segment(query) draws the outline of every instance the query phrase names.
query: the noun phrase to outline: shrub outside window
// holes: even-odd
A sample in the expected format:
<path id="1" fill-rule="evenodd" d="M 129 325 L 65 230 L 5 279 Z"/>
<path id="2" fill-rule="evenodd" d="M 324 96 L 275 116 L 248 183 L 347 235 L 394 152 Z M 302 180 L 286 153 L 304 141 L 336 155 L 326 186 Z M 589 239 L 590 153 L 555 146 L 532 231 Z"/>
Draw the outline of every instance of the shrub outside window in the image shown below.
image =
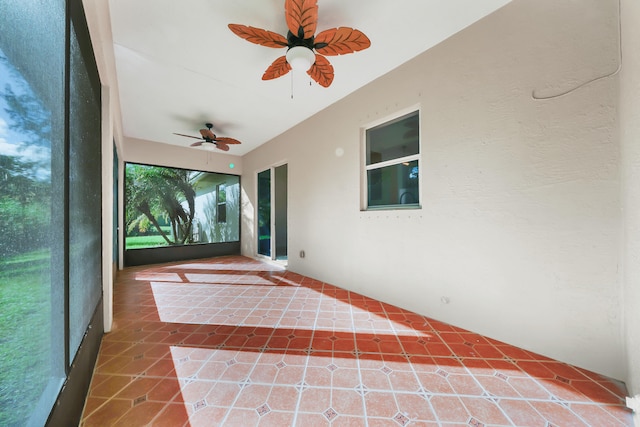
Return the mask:
<path id="1" fill-rule="evenodd" d="M 420 146 L 419 129 L 419 111 L 415 110 L 409 113 L 369 128 L 365 129 L 365 160 L 366 202 L 365 209 L 387 209 L 420 208 L 419 177 Z"/>

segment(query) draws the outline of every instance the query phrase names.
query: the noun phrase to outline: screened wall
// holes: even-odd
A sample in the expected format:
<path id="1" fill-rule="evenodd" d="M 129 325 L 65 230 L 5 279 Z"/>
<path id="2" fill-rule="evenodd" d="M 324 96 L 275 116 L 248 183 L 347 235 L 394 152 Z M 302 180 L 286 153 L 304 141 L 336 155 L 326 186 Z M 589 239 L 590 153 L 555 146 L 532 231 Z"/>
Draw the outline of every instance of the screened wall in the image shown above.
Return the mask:
<path id="1" fill-rule="evenodd" d="M 240 253 L 240 177 L 236 175 L 126 162 L 124 189 L 124 229 L 125 265 L 128 266 L 221 255 L 236 254 Z"/>
<path id="2" fill-rule="evenodd" d="M 73 425 L 79 417 L 102 330 L 101 298 L 101 193 L 95 189 L 101 189 L 100 86 L 80 0 L 1 0 L 0 5 L 0 153 L 0 369 L 0 425 Z"/>

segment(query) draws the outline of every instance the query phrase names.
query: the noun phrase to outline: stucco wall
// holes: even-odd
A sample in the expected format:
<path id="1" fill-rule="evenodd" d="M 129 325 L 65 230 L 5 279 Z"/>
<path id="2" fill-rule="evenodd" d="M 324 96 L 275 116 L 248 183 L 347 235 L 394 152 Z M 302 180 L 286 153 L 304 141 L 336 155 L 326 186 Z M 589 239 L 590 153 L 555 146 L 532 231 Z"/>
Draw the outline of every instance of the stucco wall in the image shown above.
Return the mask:
<path id="1" fill-rule="evenodd" d="M 623 249 L 625 318 L 626 332 L 626 348 L 628 372 L 627 384 L 631 394 L 640 395 L 640 56 L 640 3 L 636 0 L 622 0 L 623 65 L 620 76 L 620 133 L 622 152 L 623 202 L 624 224 L 623 230 L 625 236 Z"/>
<path id="2" fill-rule="evenodd" d="M 619 272 L 620 216 L 619 147 L 617 137 L 618 78 L 614 75 L 586 85 L 566 95 L 547 100 L 536 100 L 531 96 L 554 96 L 615 71 L 618 63 L 617 0 L 517 0 L 320 113 L 243 158 L 243 254 L 255 255 L 253 211 L 256 199 L 256 172 L 286 161 L 289 166 L 289 265 L 290 269 L 510 343 L 617 378 L 624 378 Z M 421 170 L 422 210 L 364 212 L 360 210 L 361 128 L 414 104 L 421 106 Z M 344 74 L 336 66 L 336 79 L 358 78 Z M 297 256 L 301 249 L 307 254 L 303 260 Z"/>
<path id="3" fill-rule="evenodd" d="M 195 150 L 187 146 L 183 147 L 173 145 L 134 139 L 127 139 L 125 144 L 126 150 L 123 149 L 122 160 L 126 162 L 130 162 L 174 167 L 212 172 L 226 173 L 236 175 L 242 175 L 242 157 L 219 153 L 211 153 L 206 150 Z M 233 163 L 233 168 L 229 167 Z"/>

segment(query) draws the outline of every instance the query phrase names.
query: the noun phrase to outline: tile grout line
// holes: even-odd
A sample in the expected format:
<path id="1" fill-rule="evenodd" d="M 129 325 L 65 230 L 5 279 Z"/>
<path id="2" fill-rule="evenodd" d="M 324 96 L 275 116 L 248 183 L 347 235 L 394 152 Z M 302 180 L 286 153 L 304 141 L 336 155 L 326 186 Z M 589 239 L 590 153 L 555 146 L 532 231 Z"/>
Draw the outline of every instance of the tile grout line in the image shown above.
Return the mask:
<path id="1" fill-rule="evenodd" d="M 227 409 L 226 413 L 220 424 L 221 426 L 225 423 L 235 406 L 237 402 L 242 394 L 244 387 L 241 387 L 241 390 Z M 274 325 L 268 339 L 265 342 L 260 348 L 258 352 L 262 355 L 269 341 L 273 336 L 276 330 L 276 326 Z M 258 356 L 246 378 L 249 379 L 251 375 L 255 370 L 260 356 Z M 271 389 L 268 397 L 267 395 L 267 401 L 270 394 L 272 390 Z M 241 351 L 241 347 L 236 351 Z M 273 287 L 279 286 L 274 284 Z M 237 384 L 237 381 L 232 383 Z M 250 387 L 250 384 L 245 387 Z M 273 389 L 273 383 L 272 386 Z"/>
<path id="2" fill-rule="evenodd" d="M 364 388 L 364 384 L 362 376 L 362 369 L 360 361 L 360 355 L 358 351 L 357 333 L 357 329 L 355 321 L 353 306 L 352 292 L 347 290 L 349 299 L 349 310 L 351 322 L 351 328 L 353 332 L 354 350 L 356 361 L 358 373 L 359 385 L 362 389 Z M 366 392 L 362 390 L 361 397 L 365 427 L 369 426 L 367 409 L 365 396 Z"/>
<path id="3" fill-rule="evenodd" d="M 463 364 L 464 369 L 470 376 L 473 380 L 484 393 L 484 394 L 491 395 L 491 394 L 480 382 L 476 377 L 469 367 Z M 497 402 L 502 399 L 498 398 L 498 401 L 492 401 L 498 409 L 505 417 L 511 424 L 513 426 L 518 426 L 514 421 Z M 498 351 L 505 357 L 507 356 L 494 345 L 490 343 Z M 472 413 L 463 402 L 462 403 L 470 414 Z M 461 362 L 465 359 L 461 357 Z M 447 346 L 451 351 L 451 349 L 447 344 Z M 456 353 L 452 351 L 453 355 Z M 448 378 L 446 382 L 449 382 Z M 452 388 L 455 392 L 455 388 Z M 513 389 L 517 392 L 519 391 Z M 546 417 L 541 417 L 544 419 Z"/>
<path id="4" fill-rule="evenodd" d="M 425 352 L 425 356 L 434 357 L 438 365 L 442 364 L 439 359 L 449 359 L 453 361 L 459 361 L 464 369 L 460 371 L 460 374 L 469 375 L 474 382 L 468 385 L 475 384 L 485 394 L 482 396 L 478 396 L 474 394 L 461 394 L 455 393 L 455 389 L 451 386 L 453 379 L 451 378 L 445 378 L 447 384 L 451 387 L 452 393 L 433 393 L 429 392 L 430 395 L 435 396 L 466 398 L 481 399 L 483 398 L 491 401 L 494 405 L 498 407 L 502 415 L 513 424 L 515 424 L 511 418 L 499 404 L 502 401 L 509 401 L 528 402 L 533 412 L 530 414 L 537 414 L 540 418 L 548 423 L 555 418 L 545 416 L 540 412 L 538 405 L 532 405 L 532 403 L 537 402 L 561 404 L 563 410 L 566 409 L 567 416 L 575 417 L 576 422 L 581 421 L 589 425 L 589 419 L 592 418 L 586 408 L 599 408 L 598 413 L 602 411 L 612 422 L 616 421 L 616 425 L 625 425 L 622 416 L 623 412 L 618 409 L 626 407 L 623 403 L 618 402 L 620 393 L 617 393 L 613 390 L 616 390 L 610 383 L 606 382 L 602 379 L 597 378 L 595 379 L 591 377 L 594 375 L 589 375 L 575 367 L 552 359 L 547 359 L 551 362 L 562 364 L 574 369 L 583 376 L 585 383 L 581 382 L 582 377 L 575 376 L 577 377 L 563 375 L 563 371 L 562 367 L 558 365 L 558 369 L 554 364 L 547 365 L 542 362 L 547 361 L 546 357 L 544 360 L 537 358 L 533 354 L 532 357 L 531 362 L 542 363 L 550 371 L 547 375 L 546 371 L 539 376 L 535 375 L 537 371 L 528 369 L 528 365 L 519 366 L 519 362 L 529 360 L 526 355 L 515 352 L 505 346 L 506 353 L 504 353 L 501 346 L 496 345 L 492 340 L 488 343 L 495 347 L 500 353 L 497 354 L 512 354 L 514 357 L 496 358 L 491 358 L 477 357 L 478 363 L 470 364 L 464 363 L 464 359 L 466 359 L 463 355 L 467 353 L 466 351 L 461 351 L 460 355 L 456 356 L 457 353 L 453 352 L 452 348 L 458 348 L 458 337 L 454 334 L 451 335 L 452 340 L 441 338 L 441 342 L 446 346 L 444 348 L 448 349 L 451 355 L 446 357 L 444 356 L 430 355 L 429 351 Z M 291 310 L 293 302 L 296 297 L 300 297 L 303 288 L 308 292 L 319 292 L 319 296 L 315 310 L 315 316 L 313 319 L 313 325 L 310 332 L 310 340 L 306 350 L 306 355 L 304 358 L 304 366 L 302 372 L 302 381 L 304 382 L 308 374 L 310 374 L 308 369 L 312 364 L 311 362 L 313 357 L 318 356 L 322 357 L 329 356 L 333 359 L 335 359 L 335 344 L 329 352 L 322 345 L 317 352 L 313 350 L 313 340 L 317 335 L 317 334 L 326 330 L 319 325 L 323 325 L 326 323 L 324 319 L 327 315 L 331 317 L 329 312 L 325 308 L 329 309 L 332 307 L 327 307 L 327 303 L 331 300 L 334 302 L 334 311 L 338 309 L 335 306 L 335 301 L 340 301 L 344 302 L 343 294 L 325 294 L 325 291 L 329 292 L 328 284 L 317 281 L 320 285 L 316 287 L 316 282 L 311 283 L 314 289 L 304 287 L 301 283 L 305 283 L 305 280 L 314 280 L 301 275 L 297 280 L 300 286 L 296 286 L 290 296 L 288 291 L 284 293 L 280 292 L 273 294 L 273 302 L 276 302 L 284 304 L 284 299 L 287 299 L 285 308 L 278 308 L 278 310 L 282 310 L 279 317 L 274 317 L 268 320 L 279 319 L 269 326 L 268 327 L 263 324 L 255 327 L 269 328 L 267 327 L 273 328 L 263 346 L 256 348 L 251 347 L 248 351 L 244 349 L 244 344 L 232 346 L 225 350 L 233 351 L 237 355 L 241 352 L 246 351 L 257 352 L 257 357 L 254 361 L 248 360 L 252 365 L 247 378 L 249 378 L 258 368 L 258 364 L 261 354 L 265 354 L 265 350 L 273 351 L 275 353 L 281 353 L 286 355 L 290 348 L 291 340 L 287 344 L 287 340 L 282 340 L 283 344 L 276 343 L 276 345 L 283 348 L 267 347 L 269 340 L 273 338 L 277 331 L 282 325 L 283 320 L 287 318 L 288 314 Z M 402 312 L 396 313 L 393 309 L 390 313 L 389 306 L 381 302 L 381 306 L 387 321 L 391 326 L 388 333 L 383 323 L 377 324 L 374 328 L 373 323 L 371 333 L 374 334 L 392 334 L 398 342 L 408 363 L 408 367 L 413 376 L 417 381 L 419 385 L 422 385 L 422 381 L 418 378 L 418 366 L 411 363 L 411 356 L 419 354 L 418 351 L 421 349 L 417 346 L 411 354 L 408 353 L 402 340 L 399 335 L 403 334 L 400 326 L 408 327 L 403 323 L 396 323 L 390 319 L 393 319 L 401 320 Z M 127 348 L 122 351 L 122 353 L 127 352 L 131 353 L 129 350 L 135 346 L 137 342 L 133 339 L 137 336 L 131 330 L 135 324 L 135 315 L 127 314 L 132 308 L 130 304 L 123 304 L 121 303 L 127 299 L 123 297 L 119 297 L 120 303 L 114 304 L 114 308 L 121 312 L 123 317 L 120 320 L 127 330 L 122 329 L 123 333 L 115 338 L 120 338 L 124 341 L 111 341 L 114 343 L 114 349 L 118 348 L 118 343 L 126 343 Z M 504 392 L 500 392 L 496 395 L 488 394 L 489 397 L 496 397 L 490 400 L 487 396 L 488 390 L 493 390 L 495 391 L 491 384 L 485 381 L 484 377 L 490 378 L 489 370 L 495 373 L 504 371 L 507 376 L 511 378 L 522 378 L 523 382 L 520 383 L 512 382 L 505 380 L 511 389 L 515 390 L 516 397 L 510 396 L 511 391 L 505 389 Z M 235 295 L 230 301 L 226 303 L 225 308 L 229 308 L 229 305 L 234 305 L 233 310 L 233 314 L 238 314 L 238 319 L 243 316 L 243 321 L 235 320 L 235 327 L 232 332 L 227 333 L 223 343 L 227 341 L 241 331 L 237 329 L 241 325 L 245 323 L 251 312 L 243 315 L 241 310 L 245 309 L 241 306 L 248 301 L 245 297 L 249 297 L 246 293 L 247 289 L 245 288 L 240 290 L 242 294 Z M 341 288 L 335 287 L 336 290 L 347 292 L 346 296 L 350 306 L 348 308 L 350 317 L 352 334 L 354 346 L 354 350 L 358 349 L 358 331 L 356 330 L 355 317 L 354 297 L 355 293 Z M 115 400 L 115 396 L 135 381 L 138 377 L 142 378 L 141 376 L 128 374 L 103 374 L 111 378 L 116 377 L 127 377 L 129 380 L 128 384 L 121 388 L 112 395 L 107 398 L 101 405 L 93 409 L 92 414 L 96 413 L 101 407 Z M 136 300 L 143 301 L 143 309 L 139 314 L 146 319 L 151 318 L 152 314 L 147 312 L 146 308 L 150 305 L 148 300 L 149 298 L 148 292 L 136 292 L 134 295 Z M 415 393 L 408 390 L 397 390 L 389 379 L 389 390 L 378 390 L 381 392 L 383 391 L 392 393 L 397 408 L 401 409 L 397 402 L 401 395 L 414 395 Z M 159 345 L 165 345 L 169 346 L 174 345 L 182 345 L 180 344 L 170 344 L 172 343 L 171 339 L 164 341 L 164 338 L 158 338 L 163 334 L 156 334 L 156 332 L 162 332 L 163 328 L 156 328 L 159 330 L 155 331 L 155 326 L 152 326 L 154 337 L 155 337 L 153 342 L 143 342 L 152 346 Z M 321 416 L 324 414 L 311 411 L 300 412 L 303 389 L 298 394 L 293 416 L 294 424 L 300 421 L 299 413 L 313 413 Z M 362 384 L 363 376 L 362 354 L 356 351 L 354 351 L 355 360 L 355 364 L 358 374 L 357 380 Z M 235 398 L 229 407 L 225 408 L 226 412 L 222 420 L 223 424 L 226 420 L 230 420 L 230 413 L 235 408 L 241 393 L 239 393 Z M 573 378 L 574 384 L 567 382 L 566 392 L 559 389 L 555 390 L 555 383 L 557 383 L 559 387 L 563 384 L 559 384 L 557 378 L 558 376 L 569 379 Z M 329 394 L 333 399 L 334 392 L 341 390 L 353 390 L 353 388 L 339 387 L 333 387 L 333 380 L 330 386 L 318 386 L 319 389 L 329 389 Z M 503 364 L 491 362 L 492 360 L 499 361 L 503 361 L 507 359 L 512 362 L 517 372 L 512 375 L 508 375 L 508 365 L 500 366 Z M 286 385 L 276 382 L 275 378 L 271 383 L 263 382 L 250 383 L 252 384 L 261 385 L 263 384 L 272 386 L 267 395 L 267 401 L 270 399 L 274 392 L 274 387 L 278 385 Z M 292 334 L 296 334 L 295 329 L 308 330 L 308 322 L 302 322 L 297 321 L 292 327 L 286 327 L 286 330 L 290 328 L 294 331 Z M 369 425 L 365 396 L 362 394 L 360 400 L 363 406 L 363 411 L 364 425 Z M 385 353 L 373 351 L 370 353 L 383 356 L 381 360 L 385 359 L 386 355 L 397 355 L 397 352 L 393 353 L 394 348 L 384 347 Z M 434 407 L 430 400 L 427 400 L 429 407 L 436 418 L 435 424 L 441 425 L 445 421 L 441 421 L 439 415 L 435 412 Z M 471 409 L 475 408 L 474 404 L 467 408 L 468 404 L 463 401 L 461 403 L 465 409 L 465 411 L 477 419 L 480 420 Z M 209 383 L 213 384 L 219 383 L 230 384 L 238 384 L 238 381 L 233 381 L 226 379 L 228 380 L 204 380 Z M 284 274 L 276 284 L 268 285 L 272 287 L 272 291 L 278 288 L 283 281 L 284 276 L 288 273 L 286 270 L 281 274 Z M 212 350 L 214 355 L 220 349 L 215 347 L 202 346 L 195 344 L 192 346 L 208 350 Z M 540 395 L 547 397 L 536 397 L 528 398 L 524 396 L 530 395 L 539 396 L 536 390 L 533 389 L 534 385 L 540 388 L 545 393 Z M 162 398 L 168 400 L 165 404 L 165 409 L 180 394 L 184 391 L 180 390 L 171 399 L 167 398 Z M 336 330 L 338 324 L 334 320 L 332 329 L 334 334 L 340 329 L 340 332 L 344 332 L 343 324 L 339 325 L 340 327 Z M 168 374 L 162 375 L 147 376 L 146 378 L 156 378 L 160 379 L 173 378 Z M 240 275 L 236 276 L 236 280 L 233 284 L 243 281 L 242 277 L 249 276 L 254 277 L 245 271 L 245 275 Z M 462 331 L 456 329 L 451 330 L 458 334 L 462 334 L 463 339 L 468 338 L 465 334 L 466 330 Z M 196 331 L 191 331 L 185 327 L 183 332 L 187 338 Z M 120 362 L 111 364 L 108 365 L 110 370 L 117 369 Z M 375 419 L 379 422 L 382 420 L 391 420 L 380 416 L 372 416 L 372 420 Z M 481 361 L 489 361 L 489 363 L 484 363 L 488 369 L 485 376 L 484 373 Z M 150 364 L 149 367 L 162 360 L 164 358 L 159 358 L 153 357 L 154 362 Z M 233 290 L 231 284 L 227 283 L 221 285 L 225 286 L 227 291 Z M 397 365 L 398 372 L 405 371 L 404 365 Z M 257 265 L 252 265 L 253 271 L 258 271 L 260 267 Z M 130 412 L 124 411 L 126 412 L 117 419 L 122 421 L 124 416 Z M 178 335 L 177 339 L 186 341 L 188 339 Z M 290 411 L 280 409 L 274 412 L 288 412 Z M 255 285 L 254 290 L 263 289 L 263 284 L 260 288 Z M 464 387 L 460 390 L 467 391 L 473 391 L 473 389 L 467 389 Z M 195 342 L 198 338 L 194 336 L 190 342 Z M 157 373 L 163 372 L 165 368 L 161 370 L 156 368 Z M 122 361 L 124 367 L 130 362 Z M 548 375 L 554 375 L 556 379 L 550 377 L 546 380 Z M 202 370 L 202 366 L 197 370 L 196 374 Z M 93 386 L 94 378 L 92 378 L 90 386 Z M 182 329 L 181 325 L 176 325 L 176 328 Z M 612 396 L 612 400 L 607 398 L 608 394 Z M 557 396 L 563 396 L 569 398 L 568 400 Z M 149 392 L 156 386 L 155 385 L 149 388 Z M 155 324 L 156 320 L 147 320 Z M 116 355 L 111 355 L 110 358 L 119 357 Z M 482 384 L 486 384 L 490 388 L 485 388 Z M 83 422 L 85 418 L 84 409 L 83 410 Z M 409 425 L 415 421 L 413 420 L 409 420 Z M 329 403 L 330 407 L 333 403 L 332 399 Z M 299 311 L 304 311 L 304 305 Z M 372 389 L 368 391 L 379 391 L 376 389 Z M 160 414 L 164 408 L 156 416 L 155 420 Z M 188 419 L 184 424 L 189 425 Z M 525 382 L 524 379 L 532 382 L 530 383 Z M 616 403 L 604 403 L 608 401 L 614 402 Z M 348 341 L 339 341 L 346 344 Z M 209 359 L 214 356 L 211 355 L 207 357 Z M 334 317 L 338 318 L 341 316 L 334 315 Z M 130 369 L 123 369 L 123 371 L 132 370 Z M 138 284 L 134 280 L 132 284 Z M 142 286 L 148 286 L 147 282 Z M 423 362 L 428 363 L 427 358 Z M 442 329 L 443 331 L 447 331 L 449 329 Z M 131 401 L 133 399 L 122 399 Z M 225 298 L 230 295 L 223 295 Z M 239 342 L 238 339 L 232 342 Z M 442 363 L 449 363 L 443 360 Z M 259 275 L 259 279 L 264 276 Z M 260 296 L 264 299 L 264 294 Z M 314 311 L 309 311 L 310 315 Z M 417 362 L 422 362 L 422 360 L 417 360 Z M 536 368 L 532 364 L 531 368 Z M 491 424 L 490 420 L 485 420 Z M 428 318 L 423 316 L 426 321 Z M 514 356 L 525 356 L 523 357 L 516 357 Z M 281 333 L 276 336 L 280 337 Z M 130 341 L 127 337 L 131 337 Z M 132 368 L 136 366 L 132 364 Z M 333 378 L 332 374 L 329 378 Z M 497 382 L 495 386 L 499 386 Z M 290 384 L 286 384 L 287 386 L 291 386 Z M 583 416 L 579 416 L 580 412 Z M 509 346 L 512 347 L 517 349 L 517 347 Z M 104 363 L 109 363 L 108 360 Z M 113 383 L 118 385 L 118 382 Z M 102 351 L 102 344 L 100 349 Z M 373 313 L 370 310 L 369 313 Z M 268 333 L 270 331 L 264 331 Z M 407 345 L 410 345 L 409 341 Z M 488 347 L 487 350 L 491 350 Z M 294 363 L 297 365 L 297 361 Z M 461 382 L 460 385 L 464 385 Z M 501 389 L 495 389 L 499 391 Z M 345 411 L 345 417 L 347 414 Z M 189 322 L 184 323 L 188 324 Z"/>
<path id="5" fill-rule="evenodd" d="M 318 293 L 318 303 L 315 312 L 315 316 L 309 343 L 307 349 L 306 353 L 307 353 L 304 367 L 302 376 L 302 380 L 301 389 L 298 394 L 298 400 L 295 407 L 294 413 L 294 417 L 292 425 L 294 426 L 297 424 L 300 405 L 302 400 L 302 394 L 304 393 L 305 389 L 304 385 L 306 384 L 305 379 L 307 375 L 307 370 L 313 349 L 313 342 L 315 335 L 320 308 L 322 304 L 322 299 L 324 287 L 325 286 L 324 282 L 321 282 L 321 289 Z M 304 276 L 300 282 L 300 286 L 303 286 Z M 311 289 L 307 287 L 303 287 L 307 290 L 308 293 Z"/>
<path id="6" fill-rule="evenodd" d="M 421 390 L 425 390 L 421 381 L 412 363 L 411 362 L 410 357 L 407 357 L 408 362 L 415 379 L 419 385 Z M 426 401 L 435 418 L 435 420 L 440 426 L 441 424 L 440 418 L 431 401 L 430 398 L 428 399 L 425 398 Z M 399 339 L 399 343 L 404 352 L 406 353 L 404 346 Z M 394 334 L 398 334 L 395 330 L 395 325 L 391 324 L 394 329 Z M 432 396 L 436 395 L 429 390 L 429 394 Z M 383 307 L 384 311 L 388 318 L 387 310 Z M 425 327 L 428 323 L 424 318 L 425 322 Z M 417 335 L 418 336 L 422 335 L 419 332 Z M 454 390 L 452 386 L 452 390 Z M 445 379 L 448 382 L 449 381 Z M 429 325 L 433 329 L 433 328 Z"/>

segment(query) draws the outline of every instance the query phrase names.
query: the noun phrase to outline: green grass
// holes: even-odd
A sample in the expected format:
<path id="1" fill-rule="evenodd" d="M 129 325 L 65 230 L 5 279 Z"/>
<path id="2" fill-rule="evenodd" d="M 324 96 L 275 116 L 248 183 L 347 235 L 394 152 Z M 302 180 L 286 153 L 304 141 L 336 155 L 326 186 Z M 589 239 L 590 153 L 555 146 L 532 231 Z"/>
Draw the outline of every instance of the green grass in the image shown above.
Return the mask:
<path id="1" fill-rule="evenodd" d="M 138 249 L 154 247 L 163 246 L 168 246 L 167 241 L 159 234 L 154 235 L 138 236 L 125 236 L 125 249 Z M 168 235 L 166 236 L 171 236 L 171 226 L 161 226 L 161 229 Z"/>
<path id="2" fill-rule="evenodd" d="M 0 425 L 5 426 L 25 425 L 34 404 L 40 397 L 51 376 L 50 362 L 51 340 L 51 300 L 50 255 L 48 251 L 37 251 L 0 260 L 0 371 Z"/>
<path id="3" fill-rule="evenodd" d="M 151 247 L 163 246 L 167 246 L 166 240 L 162 236 L 158 235 L 153 235 L 151 236 L 137 236 L 131 237 L 127 236 L 125 240 L 126 240 L 126 244 L 125 249 L 137 249 Z"/>

